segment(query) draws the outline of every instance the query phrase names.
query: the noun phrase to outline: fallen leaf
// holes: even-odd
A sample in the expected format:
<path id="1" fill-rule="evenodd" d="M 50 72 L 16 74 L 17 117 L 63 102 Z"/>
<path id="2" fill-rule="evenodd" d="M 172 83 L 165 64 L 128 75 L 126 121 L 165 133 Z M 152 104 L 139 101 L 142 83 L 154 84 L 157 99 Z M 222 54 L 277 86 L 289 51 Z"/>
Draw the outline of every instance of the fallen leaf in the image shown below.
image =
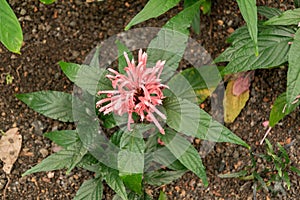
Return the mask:
<path id="1" fill-rule="evenodd" d="M 17 159 L 21 148 L 22 141 L 22 137 L 18 132 L 18 128 L 11 128 L 1 137 L 0 144 L 0 159 L 4 162 L 3 171 L 8 174 L 10 174 L 13 165 Z"/>
<path id="2" fill-rule="evenodd" d="M 254 75 L 254 71 L 247 71 L 249 72 L 244 72 L 236 74 L 238 77 L 234 82 L 232 92 L 234 95 L 239 96 L 243 93 L 249 90 L 251 83 L 252 80 Z"/>
<path id="3" fill-rule="evenodd" d="M 233 86 L 235 81 L 229 81 L 227 85 L 225 93 L 225 97 L 223 101 L 224 109 L 224 120 L 226 123 L 230 123 L 234 122 L 234 121 L 246 104 L 249 98 L 249 89 L 238 96 L 237 96 L 233 94 Z"/>

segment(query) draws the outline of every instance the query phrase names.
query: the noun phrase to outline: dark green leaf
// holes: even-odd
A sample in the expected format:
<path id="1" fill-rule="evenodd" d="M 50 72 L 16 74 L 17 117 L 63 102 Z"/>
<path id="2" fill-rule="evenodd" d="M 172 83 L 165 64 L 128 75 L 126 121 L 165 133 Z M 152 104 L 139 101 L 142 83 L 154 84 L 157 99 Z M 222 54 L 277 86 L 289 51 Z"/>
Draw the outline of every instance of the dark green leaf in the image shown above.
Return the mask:
<path id="1" fill-rule="evenodd" d="M 264 23 L 266 25 L 298 25 L 300 17 L 300 8 L 299 8 L 292 10 L 288 10 L 282 13 L 281 15 L 273 17 Z"/>
<path id="2" fill-rule="evenodd" d="M 102 166 L 96 158 L 89 153 L 85 154 L 81 160 L 77 165 L 77 167 L 80 167 L 89 171 L 94 172 L 96 177 L 98 177 L 102 172 Z"/>
<path id="3" fill-rule="evenodd" d="M 51 118 L 63 121 L 64 122 L 73 122 L 72 103 L 72 95 L 67 93 L 55 91 L 41 91 L 37 92 L 21 94 L 17 94 L 16 96 L 18 99 L 22 101 L 26 104 L 32 109 L 39 113 Z"/>
<path id="4" fill-rule="evenodd" d="M 257 54 L 258 56 L 258 48 L 257 43 L 258 45 L 257 36 L 258 32 L 257 27 L 257 11 L 256 0 L 237 0 L 238 5 L 240 9 L 242 15 L 247 24 L 248 29 L 252 40 L 254 44 L 253 46 L 254 48 L 252 49 L 256 56 Z"/>
<path id="5" fill-rule="evenodd" d="M 57 0 L 41 0 L 39 1 L 45 4 L 51 4 L 55 2 Z"/>
<path id="6" fill-rule="evenodd" d="M 289 43 L 292 39 L 293 30 L 288 28 L 278 27 L 277 29 L 273 28 L 267 29 L 260 33 L 258 39 L 259 54 L 257 57 L 253 52 L 253 42 L 242 42 L 242 44 L 236 44 L 237 48 L 231 48 L 230 51 L 231 55 L 227 53 L 229 56 L 229 63 L 222 72 L 224 74 L 236 73 L 238 72 L 252 70 L 260 68 L 268 68 L 278 66 L 288 61 L 288 53 L 290 49 Z"/>
<path id="7" fill-rule="evenodd" d="M 120 145 L 121 150 L 118 155 L 118 166 L 119 174 L 122 179 L 127 187 L 139 194 L 143 193 L 142 192 L 142 179 L 144 168 L 144 153 L 145 145 L 143 137 L 143 132 L 149 129 L 147 126 L 140 125 L 136 125 L 131 132 L 124 131 L 121 138 Z"/>
<path id="8" fill-rule="evenodd" d="M 198 11 L 195 15 L 191 25 L 193 30 L 194 30 L 195 33 L 200 34 L 200 7 Z M 192 5 L 197 1 L 199 0 L 184 0 L 184 8 L 186 8 Z M 204 4 L 206 1 L 203 2 L 203 3 Z"/>
<path id="9" fill-rule="evenodd" d="M 167 0 L 163 1 L 157 0 L 149 0 L 148 2 L 143 9 L 143 10 L 138 13 L 129 23 L 125 28 L 125 30 L 129 30 L 132 26 L 147 20 L 151 18 L 155 18 L 159 16 L 167 11 L 177 5 L 180 0 Z"/>
<path id="10" fill-rule="evenodd" d="M 158 200 L 168 200 L 167 195 L 162 191 L 160 191 L 160 194 Z"/>
<path id="11" fill-rule="evenodd" d="M 147 173 L 144 174 L 144 181 L 149 184 L 155 186 L 159 186 L 171 183 L 173 181 L 179 178 L 186 173 L 187 170 L 180 170 L 178 171 L 154 171 Z"/>
<path id="12" fill-rule="evenodd" d="M 300 95 L 300 65 L 299 67 L 300 59 L 299 53 L 300 51 L 300 29 L 298 29 L 296 33 L 293 41 L 288 55 L 288 62 L 289 64 L 287 78 L 287 102 L 288 106 L 290 106 L 297 96 Z M 300 19 L 300 13 L 299 11 L 299 15 L 298 22 Z M 300 7 L 298 10 L 300 11 Z"/>
<path id="13" fill-rule="evenodd" d="M 238 144 L 248 148 L 250 147 L 246 143 L 233 133 L 224 126 L 212 119 L 210 115 L 201 109 L 196 105 L 188 101 L 174 98 L 166 98 L 164 101 L 164 106 L 166 110 L 167 116 L 167 124 L 178 132 L 181 132 L 189 136 L 193 136 L 202 139 L 218 142 L 226 142 Z"/>
<path id="14" fill-rule="evenodd" d="M 5 47 L 10 51 L 16 53 L 20 53 L 21 45 L 22 47 L 23 37 L 22 30 L 18 20 L 16 16 L 6 0 L 0 0 L 0 42 L 2 42 Z"/>
<path id="15" fill-rule="evenodd" d="M 256 172 L 254 170 L 253 174 L 254 178 L 258 181 L 266 192 L 268 191 L 268 188 L 262 177 Z"/>
<path id="16" fill-rule="evenodd" d="M 289 156 L 284 147 L 281 146 L 280 143 L 277 143 L 277 145 L 279 149 L 279 150 L 281 153 L 285 161 L 284 164 L 288 164 L 290 161 Z"/>
<path id="17" fill-rule="evenodd" d="M 221 178 L 240 178 L 246 176 L 248 172 L 246 171 L 248 170 L 242 170 L 240 171 L 235 173 L 221 174 L 217 175 Z"/>
<path id="18" fill-rule="evenodd" d="M 294 0 L 294 4 L 296 8 L 299 8 L 300 6 L 300 0 Z"/>
<path id="19" fill-rule="evenodd" d="M 258 13 L 264 16 L 269 19 L 276 16 L 280 15 L 282 12 L 282 11 L 276 8 L 265 6 L 258 6 L 257 9 Z"/>
<path id="20" fill-rule="evenodd" d="M 208 14 L 208 16 L 211 12 L 211 8 L 212 4 L 211 0 L 205 0 L 202 4 L 202 8 L 203 14 Z"/>
<path id="21" fill-rule="evenodd" d="M 44 134 L 44 136 L 48 138 L 58 145 L 65 148 L 68 146 L 75 144 L 79 139 L 78 135 L 76 130 L 61 130 L 59 131 L 55 131 L 49 132 Z"/>
<path id="22" fill-rule="evenodd" d="M 185 139 L 170 129 L 166 129 L 166 134 L 161 136 L 162 141 L 164 142 L 166 146 L 172 153 L 186 168 L 190 170 L 198 176 L 202 180 L 204 185 L 207 186 L 208 182 L 205 171 L 205 167 L 203 166 L 201 158 L 197 150 Z"/>
<path id="23" fill-rule="evenodd" d="M 90 180 L 84 182 L 81 186 L 77 192 L 75 198 L 74 196 L 74 200 L 100 200 L 102 199 L 103 191 L 103 187 L 102 180 L 99 176 L 99 178 L 90 179 Z"/>
<path id="24" fill-rule="evenodd" d="M 296 103 L 291 105 L 290 107 L 286 106 L 287 104 L 286 97 L 286 93 L 282 93 L 281 95 L 277 97 L 272 108 L 269 119 L 269 125 L 270 127 L 274 127 L 277 123 L 287 115 L 297 108 L 298 105 L 299 107 L 300 101 Z"/>
<path id="25" fill-rule="evenodd" d="M 181 60 L 185 50 L 187 43 L 189 31 L 188 30 L 192 21 L 194 18 L 195 14 L 199 11 L 200 1 L 199 1 L 185 9 L 175 16 L 168 21 L 159 32 L 156 37 L 150 43 L 147 50 L 148 56 L 147 66 L 154 66 L 158 60 L 166 61 L 164 69 L 161 76 L 163 82 L 169 79 L 175 72 L 179 65 L 180 60 Z"/>
<path id="26" fill-rule="evenodd" d="M 121 178 L 120 178 L 117 170 L 106 167 L 105 168 L 105 173 L 104 178 L 106 182 L 110 187 L 111 188 L 124 200 L 128 200 L 126 190 L 123 182 Z"/>
<path id="27" fill-rule="evenodd" d="M 118 71 L 123 74 L 125 74 L 125 72 L 124 68 L 127 67 L 127 63 L 125 58 L 124 56 L 124 52 L 126 52 L 130 61 L 131 61 L 133 57 L 132 54 L 128 48 L 122 43 L 118 40 L 116 40 L 116 44 L 118 49 Z"/>
<path id="28" fill-rule="evenodd" d="M 117 132 L 116 130 L 110 138 L 110 141 L 117 146 L 120 147 L 120 143 L 123 132 L 124 131 L 119 130 Z"/>
<path id="29" fill-rule="evenodd" d="M 67 173 L 73 169 L 81 160 L 82 158 L 87 152 L 82 146 L 81 142 L 77 142 L 76 144 L 69 146 L 65 149 L 63 149 L 60 151 L 56 153 L 49 156 L 41 162 L 35 166 L 25 172 L 22 176 L 25 176 L 33 173 L 46 171 L 59 170 L 64 168 L 68 168 L 68 172 Z"/>

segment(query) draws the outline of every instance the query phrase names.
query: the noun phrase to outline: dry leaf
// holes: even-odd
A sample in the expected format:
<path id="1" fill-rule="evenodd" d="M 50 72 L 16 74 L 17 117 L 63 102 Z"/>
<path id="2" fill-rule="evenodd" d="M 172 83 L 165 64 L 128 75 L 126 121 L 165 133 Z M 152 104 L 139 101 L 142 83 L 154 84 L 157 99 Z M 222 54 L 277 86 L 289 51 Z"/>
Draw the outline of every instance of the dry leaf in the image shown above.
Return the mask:
<path id="1" fill-rule="evenodd" d="M 230 123 L 234 122 L 234 121 L 244 107 L 246 103 L 249 98 L 249 90 L 246 91 L 238 96 L 235 96 L 233 93 L 233 89 L 234 81 L 229 81 L 231 82 L 228 82 L 226 89 L 224 101 L 223 100 L 224 108 L 224 120 L 226 123 Z"/>
<path id="2" fill-rule="evenodd" d="M 22 140 L 22 136 L 18 134 L 18 128 L 11 128 L 1 137 L 0 144 L 0 158 L 4 163 L 3 169 L 5 173 L 10 174 L 13 165 L 17 159 L 21 148 Z"/>

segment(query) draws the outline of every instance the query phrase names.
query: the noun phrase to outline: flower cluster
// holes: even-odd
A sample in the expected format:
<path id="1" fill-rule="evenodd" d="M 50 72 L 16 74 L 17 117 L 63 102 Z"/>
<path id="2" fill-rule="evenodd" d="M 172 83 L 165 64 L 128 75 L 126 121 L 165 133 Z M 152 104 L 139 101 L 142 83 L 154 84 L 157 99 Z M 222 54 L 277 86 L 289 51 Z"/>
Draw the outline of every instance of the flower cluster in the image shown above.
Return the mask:
<path id="1" fill-rule="evenodd" d="M 130 61 L 127 54 L 124 51 L 124 56 L 128 66 L 124 68 L 126 74 L 122 74 L 110 68 L 108 70 L 115 75 L 107 75 L 106 77 L 110 79 L 115 90 L 99 91 L 98 95 L 106 93 L 107 97 L 97 102 L 96 105 L 100 112 L 107 114 L 112 112 L 120 116 L 126 113 L 128 114 L 128 122 L 127 124 L 128 130 L 131 130 L 130 124 L 135 122 L 134 121 L 131 114 L 137 113 L 142 121 L 146 120 L 154 123 L 161 133 L 164 134 L 164 130 L 156 118 L 155 113 L 163 119 L 166 119 L 166 116 L 156 108 L 157 105 L 161 105 L 164 97 L 162 90 L 168 86 L 161 84 L 160 74 L 161 75 L 165 62 L 159 60 L 153 68 L 146 68 L 147 58 L 147 54 L 140 49 L 138 56 L 138 64 L 136 67 L 134 60 Z M 109 102 L 108 104 L 104 105 L 102 104 Z"/>

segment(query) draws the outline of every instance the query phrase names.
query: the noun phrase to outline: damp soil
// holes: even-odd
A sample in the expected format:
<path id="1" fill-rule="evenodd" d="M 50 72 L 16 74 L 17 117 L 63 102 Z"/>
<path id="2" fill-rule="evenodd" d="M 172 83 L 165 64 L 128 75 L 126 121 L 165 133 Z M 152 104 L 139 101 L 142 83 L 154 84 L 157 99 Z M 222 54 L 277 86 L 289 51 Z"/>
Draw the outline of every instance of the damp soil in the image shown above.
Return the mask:
<path id="1" fill-rule="evenodd" d="M 68 92 L 72 92 L 73 86 L 57 65 L 59 61 L 82 63 L 90 51 L 107 38 L 123 31 L 125 26 L 146 4 L 147 0 L 124 0 L 116 1 L 110 0 L 90 2 L 75 0 L 63 0 L 47 6 L 36 0 L 32 1 L 26 1 L 8 0 L 21 23 L 24 35 L 24 42 L 20 55 L 12 54 L 0 45 L 0 130 L 5 131 L 13 127 L 18 127 L 23 139 L 21 152 L 10 174 L 5 174 L 2 168 L 4 163 L 0 162 L 0 198 L 11 200 L 20 199 L 24 200 L 39 199 L 67 200 L 73 198 L 82 182 L 94 176 L 86 170 L 76 169 L 66 176 L 64 169 L 53 173 L 45 172 L 22 177 L 21 174 L 55 151 L 56 145 L 43 136 L 43 133 L 54 130 L 73 129 L 73 124 L 63 123 L 50 119 L 38 114 L 16 99 L 15 94 L 46 90 L 54 90 Z M 209 181 L 209 187 L 204 187 L 200 179 L 191 173 L 186 173 L 182 178 L 161 187 L 147 187 L 147 192 L 157 199 L 160 190 L 165 191 L 169 199 L 183 199 L 187 200 L 206 199 L 254 199 L 254 189 L 252 181 L 242 181 L 238 179 L 220 179 L 217 174 L 232 172 L 236 172 L 250 164 L 249 152 L 244 147 L 223 143 L 214 145 L 212 149 L 203 159 Z M 284 67 L 265 70 L 256 70 L 254 79 L 251 86 L 250 97 L 245 107 L 234 123 L 225 125 L 248 143 L 256 153 L 264 153 L 264 147 L 258 144 L 266 131 L 262 124 L 268 118 L 274 99 L 285 91 L 287 69 Z M 235 1 L 214 0 L 210 16 L 201 16 L 201 35 L 192 34 L 193 38 L 202 45 L 213 58 L 220 54 L 228 45 L 225 41 L 232 31 L 244 24 Z M 300 143 L 299 108 L 277 124 L 268 137 L 272 144 L 279 142 L 285 144 L 293 142 L 288 151 L 293 165 L 300 168 Z M 276 195 L 258 189 L 256 199 L 298 199 L 300 194 L 300 178 L 290 172 L 291 184 L 291 189 Z M 183 9 L 181 4 L 165 14 L 135 27 L 160 27 L 171 17 Z M 260 4 L 289 10 L 293 4 L 289 1 L 276 1 L 262 0 Z M 114 192 L 105 185 L 103 199 L 111 200 Z M 263 169 L 268 164 L 259 159 L 258 168 Z M 11 84 L 7 84 L 5 79 L 8 74 L 14 78 Z M 199 149 L 201 144 L 200 140 L 195 140 L 193 144 Z M 205 109 L 209 109 L 209 101 L 203 105 Z"/>

